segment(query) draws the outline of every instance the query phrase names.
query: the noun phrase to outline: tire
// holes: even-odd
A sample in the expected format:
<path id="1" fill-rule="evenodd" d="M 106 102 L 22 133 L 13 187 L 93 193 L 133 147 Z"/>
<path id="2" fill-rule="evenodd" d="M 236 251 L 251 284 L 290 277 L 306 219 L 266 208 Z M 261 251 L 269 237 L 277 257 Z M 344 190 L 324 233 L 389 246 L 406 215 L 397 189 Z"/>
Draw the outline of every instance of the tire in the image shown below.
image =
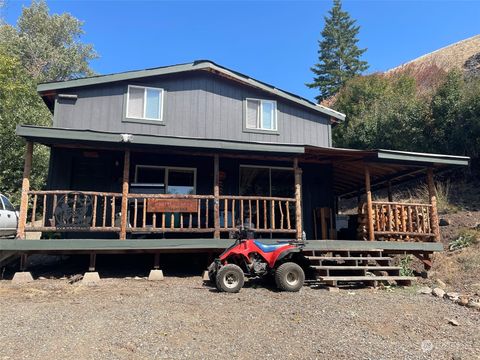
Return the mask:
<path id="1" fill-rule="evenodd" d="M 244 276 L 243 270 L 238 266 L 234 264 L 227 264 L 219 269 L 216 275 L 216 281 L 215 281 L 217 289 L 222 292 L 234 293 L 238 293 L 243 286 L 245 281 Z"/>
<path id="2" fill-rule="evenodd" d="M 303 269 L 297 264 L 292 262 L 288 262 L 281 265 L 276 269 L 275 274 L 275 281 L 278 288 L 283 291 L 294 292 L 298 292 L 302 287 L 304 283 L 305 279 L 305 275 Z"/>
<path id="3" fill-rule="evenodd" d="M 217 283 L 216 282 L 216 277 L 217 273 L 216 269 L 215 262 L 212 262 L 210 266 L 208 268 L 208 273 L 209 281 L 213 284 Z"/>

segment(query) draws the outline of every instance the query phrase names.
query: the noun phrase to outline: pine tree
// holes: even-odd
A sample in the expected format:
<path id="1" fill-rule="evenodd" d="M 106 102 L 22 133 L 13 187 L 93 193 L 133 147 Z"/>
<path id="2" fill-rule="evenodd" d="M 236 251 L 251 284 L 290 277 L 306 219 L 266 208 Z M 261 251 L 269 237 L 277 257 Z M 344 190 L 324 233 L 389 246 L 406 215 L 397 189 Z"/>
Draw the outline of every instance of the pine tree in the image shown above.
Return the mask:
<path id="1" fill-rule="evenodd" d="M 355 25 L 356 21 L 351 18 L 348 12 L 342 10 L 341 0 L 334 0 L 332 9 L 329 12 L 329 16 L 325 18 L 325 25 L 321 34 L 322 39 L 318 41 L 319 45 L 319 62 L 311 68 L 314 75 L 313 83 L 305 84 L 310 88 L 319 88 L 319 95 L 315 97 L 319 103 L 323 100 L 329 98 L 338 92 L 345 83 L 348 80 L 368 69 L 368 65 L 366 61 L 362 61 L 360 58 L 367 49 L 360 49 L 357 45 L 358 41 L 357 37 L 360 27 Z"/>

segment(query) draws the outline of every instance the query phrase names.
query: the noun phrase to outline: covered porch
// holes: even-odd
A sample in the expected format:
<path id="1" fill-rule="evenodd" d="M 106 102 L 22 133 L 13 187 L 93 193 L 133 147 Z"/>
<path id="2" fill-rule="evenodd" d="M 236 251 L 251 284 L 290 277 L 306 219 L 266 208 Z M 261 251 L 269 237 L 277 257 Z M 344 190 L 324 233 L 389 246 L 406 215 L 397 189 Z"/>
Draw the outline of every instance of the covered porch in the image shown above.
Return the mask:
<path id="1" fill-rule="evenodd" d="M 20 126 L 16 132 L 27 141 L 18 233 L 17 239 L 25 239 L 28 232 L 42 232 L 45 239 L 85 239 L 154 240 L 195 238 L 230 239 L 239 226 L 250 226 L 262 239 L 352 240 L 420 243 L 440 241 L 433 173 L 451 166 L 468 165 L 468 158 L 463 157 L 378 150 L 372 151 L 310 147 L 298 145 L 255 143 L 108 133 L 67 129 Z M 394 202 L 391 198 L 384 202 L 373 201 L 372 191 L 419 177 L 426 178 L 430 194 L 429 202 L 425 204 Z M 52 147 L 48 185 L 44 190 L 30 189 L 29 182 L 34 142 Z M 340 232 L 337 198 L 353 196 L 359 197 L 357 222 L 348 225 L 350 232 Z"/>

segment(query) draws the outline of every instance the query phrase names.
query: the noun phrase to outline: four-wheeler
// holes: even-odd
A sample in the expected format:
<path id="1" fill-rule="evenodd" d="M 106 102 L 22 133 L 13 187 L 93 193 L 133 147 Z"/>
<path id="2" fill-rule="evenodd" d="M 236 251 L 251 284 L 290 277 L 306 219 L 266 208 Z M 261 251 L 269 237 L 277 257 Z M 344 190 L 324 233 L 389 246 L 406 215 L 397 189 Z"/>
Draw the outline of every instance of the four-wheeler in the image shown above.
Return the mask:
<path id="1" fill-rule="evenodd" d="M 208 273 L 210 281 L 215 284 L 219 291 L 232 293 L 239 292 L 243 286 L 245 281 L 245 277 L 265 277 L 270 276 L 274 278 L 277 286 L 280 290 L 294 292 L 299 291 L 304 284 L 305 276 L 304 268 L 308 267 L 308 262 L 303 255 L 301 251 L 304 243 L 295 241 L 285 242 L 279 242 L 276 244 L 266 244 L 254 239 L 254 233 L 247 228 L 240 228 L 237 234 L 235 243 L 225 250 L 208 268 Z"/>

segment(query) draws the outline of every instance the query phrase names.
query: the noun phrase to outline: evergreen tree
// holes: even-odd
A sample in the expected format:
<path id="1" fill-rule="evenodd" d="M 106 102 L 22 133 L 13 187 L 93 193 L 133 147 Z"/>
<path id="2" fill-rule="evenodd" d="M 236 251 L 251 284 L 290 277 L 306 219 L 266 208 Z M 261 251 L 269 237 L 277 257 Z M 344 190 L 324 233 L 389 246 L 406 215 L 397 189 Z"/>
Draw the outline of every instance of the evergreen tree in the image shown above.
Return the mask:
<path id="1" fill-rule="evenodd" d="M 319 62 L 312 67 L 311 69 L 314 74 L 314 78 L 312 83 L 306 85 L 311 88 L 319 88 L 319 95 L 315 97 L 319 103 L 323 100 L 335 95 L 345 83 L 348 80 L 368 69 L 368 63 L 359 59 L 366 49 L 360 49 L 357 45 L 358 41 L 357 37 L 360 27 L 355 25 L 356 21 L 352 19 L 348 13 L 342 10 L 341 0 L 334 0 L 332 9 L 329 12 L 329 16 L 325 18 L 325 26 L 321 34 L 322 38 L 319 42 Z"/>

